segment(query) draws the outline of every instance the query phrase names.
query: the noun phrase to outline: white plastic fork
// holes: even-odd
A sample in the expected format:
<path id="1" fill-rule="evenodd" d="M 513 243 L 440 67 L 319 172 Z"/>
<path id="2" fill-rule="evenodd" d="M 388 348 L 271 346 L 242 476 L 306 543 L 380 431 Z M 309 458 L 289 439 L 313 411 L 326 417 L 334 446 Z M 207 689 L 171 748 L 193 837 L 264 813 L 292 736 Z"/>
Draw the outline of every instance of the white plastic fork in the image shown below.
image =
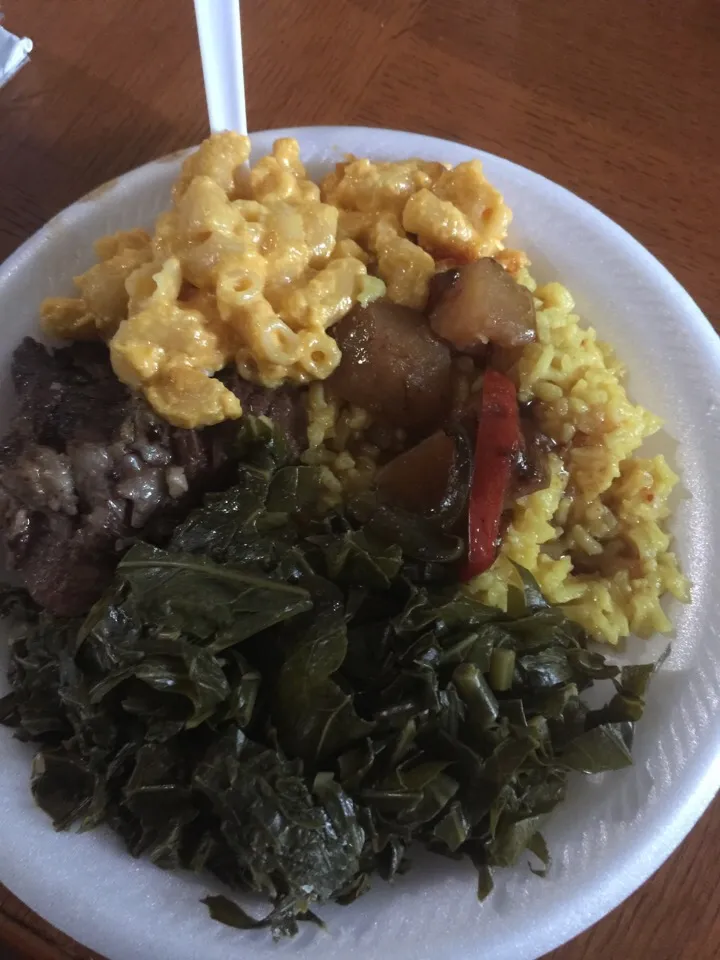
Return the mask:
<path id="1" fill-rule="evenodd" d="M 240 15 L 240 0 L 194 0 L 196 18 L 210 128 L 212 133 L 229 130 L 247 135 L 247 126 Z"/>

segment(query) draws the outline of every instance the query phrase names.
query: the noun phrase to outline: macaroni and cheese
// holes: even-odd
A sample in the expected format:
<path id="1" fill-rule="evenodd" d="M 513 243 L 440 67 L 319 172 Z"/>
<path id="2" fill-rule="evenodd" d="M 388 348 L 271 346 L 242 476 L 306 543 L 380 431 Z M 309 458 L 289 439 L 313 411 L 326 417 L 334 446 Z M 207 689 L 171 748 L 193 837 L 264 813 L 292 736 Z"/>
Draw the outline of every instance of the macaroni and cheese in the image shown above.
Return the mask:
<path id="1" fill-rule="evenodd" d="M 393 302 L 418 309 L 425 307 L 430 282 L 437 269 L 500 252 L 511 215 L 501 196 L 485 180 L 479 160 L 448 168 L 444 164 L 413 159 L 394 163 L 347 157 L 319 186 L 307 178 L 295 139 L 282 139 L 250 170 L 250 140 L 230 132 L 213 135 L 185 161 L 172 193 L 172 207 L 158 218 L 153 236 L 141 230 L 120 232 L 95 244 L 99 262 L 75 280 L 78 297 L 46 299 L 41 311 L 45 332 L 64 339 L 107 338 L 114 370 L 122 381 L 143 393 L 156 411 L 177 427 L 201 427 L 242 415 L 240 400 L 213 375 L 233 361 L 242 377 L 270 388 L 287 381 L 300 384 L 327 378 L 337 368 L 342 354 L 329 329 L 356 305 L 386 294 Z"/>

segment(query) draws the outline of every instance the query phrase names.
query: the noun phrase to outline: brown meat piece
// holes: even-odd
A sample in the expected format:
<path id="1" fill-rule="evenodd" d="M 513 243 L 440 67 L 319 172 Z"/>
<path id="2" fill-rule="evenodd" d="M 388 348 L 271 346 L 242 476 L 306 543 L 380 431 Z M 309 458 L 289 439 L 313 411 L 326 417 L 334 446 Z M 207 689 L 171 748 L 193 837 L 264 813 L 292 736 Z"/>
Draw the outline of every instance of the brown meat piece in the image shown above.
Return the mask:
<path id="1" fill-rule="evenodd" d="M 19 409 L 13 424 L 13 434 L 31 437 L 39 444 L 62 450 L 69 441 L 92 442 L 107 438 L 109 432 L 118 427 L 124 417 L 130 394 L 127 387 L 118 380 L 109 368 L 108 351 L 103 343 L 80 343 L 51 352 L 40 343 L 27 336 L 13 353 L 11 372 Z"/>
<path id="2" fill-rule="evenodd" d="M 105 345 L 80 343 L 53 352 L 28 337 L 15 351 L 11 370 L 19 404 L 7 435 L 0 442 L 0 535 L 9 561 L 36 602 L 57 615 L 82 615 L 111 581 L 119 554 L 128 538 L 138 536 L 162 544 L 206 492 L 229 486 L 237 475 L 231 456 L 237 424 L 229 421 L 198 432 L 169 426 L 114 376 Z M 287 435 L 290 452 L 295 456 L 308 444 L 304 397 L 296 390 L 271 391 L 238 381 L 236 373 L 227 377 L 243 402 L 246 412 L 270 416 Z"/>
<path id="3" fill-rule="evenodd" d="M 34 541 L 21 566 L 22 577 L 34 601 L 59 616 L 81 616 L 95 602 L 112 579 L 118 556 L 114 548 L 114 538 L 124 527 L 121 516 L 116 516 L 117 526 L 115 530 L 108 514 L 73 529 L 71 525 L 51 521 L 44 515 L 36 515 L 35 520 Z M 121 510 L 124 505 L 116 504 Z"/>
<path id="4" fill-rule="evenodd" d="M 357 306 L 331 330 L 342 352 L 342 362 L 326 383 L 335 395 L 416 436 L 426 435 L 444 422 L 449 412 L 452 400 L 451 357 L 449 348 L 433 334 L 422 313 L 380 299 L 364 307 Z"/>

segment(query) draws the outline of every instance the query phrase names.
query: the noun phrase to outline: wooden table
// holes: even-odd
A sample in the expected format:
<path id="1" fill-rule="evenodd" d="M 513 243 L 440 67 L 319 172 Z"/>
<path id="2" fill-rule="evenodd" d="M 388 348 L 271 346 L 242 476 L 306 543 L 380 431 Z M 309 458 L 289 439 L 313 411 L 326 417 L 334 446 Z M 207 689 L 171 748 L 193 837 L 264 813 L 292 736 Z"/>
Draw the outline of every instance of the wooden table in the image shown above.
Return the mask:
<path id="1" fill-rule="evenodd" d="M 456 139 L 502 155 L 556 180 L 597 206 L 629 230 L 664 262 L 718 326 L 718 225 L 720 221 L 720 6 L 709 0 L 469 0 L 246 0 L 243 8 L 250 129 L 311 124 L 359 124 L 400 128 Z M 6 28 L 35 40 L 33 60 L 0 93 L 0 261 L 57 211 L 98 184 L 152 158 L 196 142 L 207 134 L 201 75 L 190 0 L 5 0 Z M 710 960 L 720 955 L 720 802 L 716 802 L 682 847 L 642 889 L 597 926 L 551 955 L 552 960 L 647 957 L 651 960 Z M 88 960 L 94 955 L 56 932 L 0 887 L 0 957 L 27 960 Z"/>

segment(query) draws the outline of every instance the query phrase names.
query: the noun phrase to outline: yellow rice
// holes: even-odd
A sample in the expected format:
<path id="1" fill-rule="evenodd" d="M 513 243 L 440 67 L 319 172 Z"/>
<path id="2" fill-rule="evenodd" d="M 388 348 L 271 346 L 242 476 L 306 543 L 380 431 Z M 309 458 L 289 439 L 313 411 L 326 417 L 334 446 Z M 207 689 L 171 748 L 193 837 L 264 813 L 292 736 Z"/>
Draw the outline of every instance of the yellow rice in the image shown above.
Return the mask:
<path id="1" fill-rule="evenodd" d="M 598 639 L 614 644 L 631 633 L 643 637 L 672 629 L 660 601 L 666 592 L 685 602 L 689 599 L 689 585 L 679 568 L 662 523 L 669 516 L 668 499 L 678 479 L 661 455 L 648 459 L 633 456 L 644 440 L 662 426 L 658 418 L 629 401 L 622 382 L 625 370 L 609 347 L 598 340 L 594 329 L 581 326 L 570 293 L 557 282 L 538 288 L 524 267 L 516 278 L 535 292 L 537 311 L 537 341 L 525 347 L 509 374 L 515 379 L 521 400 L 534 400 L 541 429 L 559 444 L 563 454 L 550 455 L 550 486 L 517 501 L 498 557 L 492 568 L 472 582 L 471 589 L 485 601 L 505 609 L 509 584 L 517 579 L 512 560 L 533 572 L 548 600 L 559 605 Z M 326 467 L 330 499 L 339 499 L 343 491 L 363 489 L 372 483 L 378 449 L 361 442 L 370 421 L 364 411 L 342 405 L 326 397 L 321 383 L 314 383 L 308 393 L 310 447 L 304 459 Z M 461 360 L 456 366 L 456 392 L 463 398 L 472 388 L 472 364 Z M 355 458 L 347 450 L 351 440 L 353 450 L 363 449 Z"/>

